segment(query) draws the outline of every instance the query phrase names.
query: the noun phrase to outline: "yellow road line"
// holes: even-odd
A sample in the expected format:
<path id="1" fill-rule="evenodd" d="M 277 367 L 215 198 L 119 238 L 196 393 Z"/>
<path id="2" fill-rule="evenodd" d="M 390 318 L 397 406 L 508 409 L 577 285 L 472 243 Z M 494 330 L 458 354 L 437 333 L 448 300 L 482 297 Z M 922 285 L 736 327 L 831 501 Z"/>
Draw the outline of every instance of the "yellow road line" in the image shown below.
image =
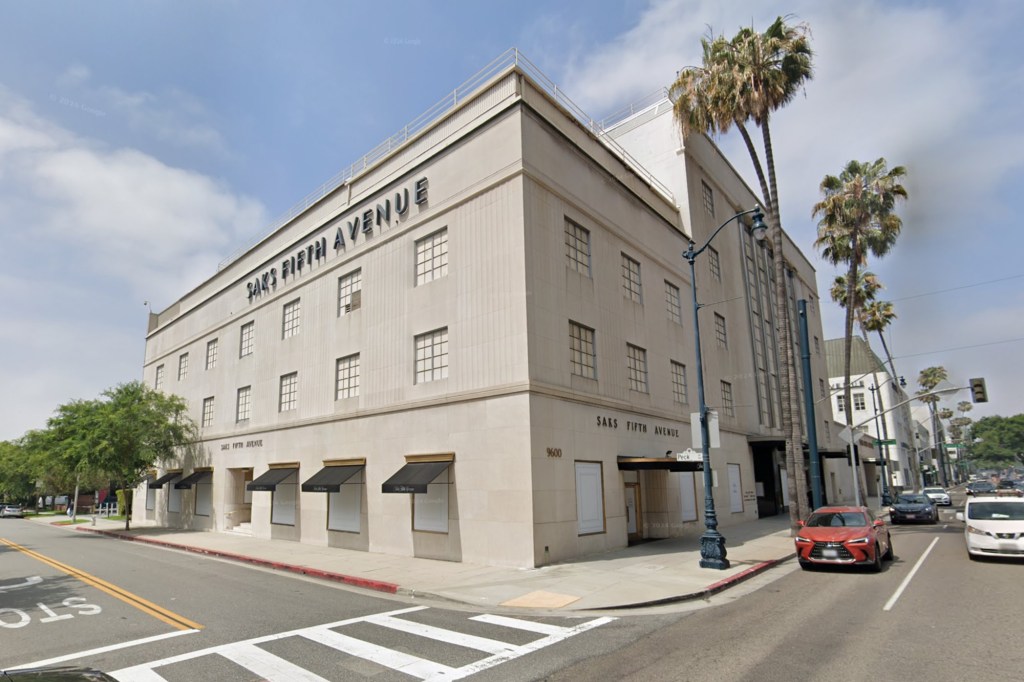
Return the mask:
<path id="1" fill-rule="evenodd" d="M 41 562 L 71 576 L 116 598 L 180 630 L 203 629 L 202 625 L 183 617 L 95 576 L 21 546 L 4 538 L 0 538 L 0 542 Z"/>

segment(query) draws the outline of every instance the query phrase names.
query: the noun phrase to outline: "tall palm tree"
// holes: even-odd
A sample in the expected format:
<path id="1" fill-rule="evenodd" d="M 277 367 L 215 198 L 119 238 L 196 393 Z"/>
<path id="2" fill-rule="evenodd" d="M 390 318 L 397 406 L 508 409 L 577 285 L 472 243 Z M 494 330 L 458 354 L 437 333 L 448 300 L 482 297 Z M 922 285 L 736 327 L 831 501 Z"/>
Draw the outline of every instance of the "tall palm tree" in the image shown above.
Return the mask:
<path id="1" fill-rule="evenodd" d="M 776 323 L 783 352 L 779 368 L 782 427 L 786 441 L 786 467 L 791 474 L 788 478 L 791 523 L 794 530 L 808 511 L 802 447 L 803 438 L 796 383 L 795 356 L 792 343 L 791 312 L 788 308 L 783 243 L 776 174 L 770 127 L 771 114 L 789 103 L 812 76 L 812 51 L 808 40 L 809 28 L 804 24 L 790 26 L 779 16 L 762 34 L 751 28 L 741 28 L 733 38 L 707 36 L 702 39 L 703 58 L 701 66 L 682 69 L 670 89 L 675 115 L 685 136 L 695 132 L 714 135 L 727 133 L 734 125 L 740 134 L 748 151 L 757 176 L 772 238 L 772 253 L 775 276 L 774 289 Z M 763 148 L 764 164 L 748 128 L 751 123 L 760 130 Z"/>
<path id="2" fill-rule="evenodd" d="M 897 316 L 891 302 L 874 300 L 863 306 L 860 322 L 865 331 L 872 332 L 877 332 L 889 365 L 893 377 L 897 376 L 892 355 L 889 349 L 883 332 Z"/>
<path id="3" fill-rule="evenodd" d="M 936 451 L 935 455 L 941 474 L 940 479 L 943 486 L 948 486 L 948 478 L 942 449 L 938 442 L 939 434 L 937 412 L 938 395 L 924 395 L 934 390 L 942 382 L 948 378 L 947 370 L 941 366 L 934 366 L 923 369 L 919 374 L 918 383 L 921 388 L 917 392 L 921 401 L 928 405 L 932 424 L 933 444 Z"/>
<path id="4" fill-rule="evenodd" d="M 878 291 L 884 288 L 874 273 L 863 271 L 858 274 L 858 281 L 853 288 L 853 303 L 855 311 L 855 317 L 861 329 L 866 342 L 868 339 L 867 330 L 864 326 L 863 313 L 867 305 L 873 302 Z M 847 284 L 845 275 L 837 275 L 834 280 L 830 292 L 831 297 L 841 308 L 846 308 L 850 290 Z"/>
<path id="5" fill-rule="evenodd" d="M 907 191 L 899 181 L 907 173 L 901 165 L 888 170 L 884 157 L 872 162 L 849 161 L 839 176 L 827 175 L 819 185 L 824 198 L 814 205 L 812 215 L 819 218 L 818 233 L 815 246 L 821 249 L 823 257 L 834 265 L 846 265 L 847 300 L 853 300 L 859 269 L 866 265 L 868 254 L 880 258 L 890 252 L 900 233 L 902 221 L 894 211 L 896 201 L 907 197 Z M 851 367 L 853 329 L 856 313 L 854 306 L 846 306 L 844 340 L 845 413 L 847 426 L 853 426 L 852 406 Z M 857 484 L 864 488 L 861 476 L 857 476 Z"/>

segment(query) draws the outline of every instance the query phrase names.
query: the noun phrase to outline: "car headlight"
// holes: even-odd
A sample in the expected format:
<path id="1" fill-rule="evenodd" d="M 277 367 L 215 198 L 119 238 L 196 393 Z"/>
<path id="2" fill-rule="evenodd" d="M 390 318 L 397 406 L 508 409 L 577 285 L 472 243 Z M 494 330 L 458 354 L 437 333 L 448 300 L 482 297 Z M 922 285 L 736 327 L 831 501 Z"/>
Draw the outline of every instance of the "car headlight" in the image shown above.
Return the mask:
<path id="1" fill-rule="evenodd" d="M 862 537 L 847 541 L 846 544 L 852 544 L 850 545 L 861 544 L 867 544 L 870 542 L 870 538 L 866 537 Z"/>
<path id="2" fill-rule="evenodd" d="M 897 512 L 899 511 L 894 508 L 889 508 L 889 510 L 888 510 L 890 514 L 899 513 Z"/>
<path id="3" fill-rule="evenodd" d="M 813 541 L 807 538 L 800 536 L 796 536 L 795 541 L 798 543 L 812 543 Z"/>
<path id="4" fill-rule="evenodd" d="M 967 533 L 972 534 L 986 536 L 991 536 L 991 533 L 980 529 L 970 525 L 967 525 L 966 528 Z"/>

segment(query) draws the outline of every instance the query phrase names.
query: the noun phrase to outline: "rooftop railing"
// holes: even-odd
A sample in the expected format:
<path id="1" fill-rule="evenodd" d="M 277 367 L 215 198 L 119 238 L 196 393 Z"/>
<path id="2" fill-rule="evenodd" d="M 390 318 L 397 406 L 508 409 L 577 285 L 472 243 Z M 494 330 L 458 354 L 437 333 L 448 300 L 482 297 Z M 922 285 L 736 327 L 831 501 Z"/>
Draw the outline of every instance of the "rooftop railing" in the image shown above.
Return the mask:
<path id="1" fill-rule="evenodd" d="M 271 227 L 253 243 L 262 241 L 336 189 L 386 157 L 416 135 L 437 121 L 501 73 L 517 67 L 531 78 L 545 92 L 569 112 L 581 124 L 597 136 L 608 149 L 625 163 L 653 189 L 674 204 L 674 197 L 671 191 L 614 140 L 604 134 L 606 127 L 618 122 L 658 100 L 653 99 L 644 106 L 634 105 L 611 116 L 599 123 L 593 120 L 516 48 L 510 48 L 460 85 L 397 132 L 386 139 L 349 166 L 331 177 L 272 222 Z M 222 270 L 253 246 L 251 245 L 239 249 L 219 264 L 218 270 Z"/>

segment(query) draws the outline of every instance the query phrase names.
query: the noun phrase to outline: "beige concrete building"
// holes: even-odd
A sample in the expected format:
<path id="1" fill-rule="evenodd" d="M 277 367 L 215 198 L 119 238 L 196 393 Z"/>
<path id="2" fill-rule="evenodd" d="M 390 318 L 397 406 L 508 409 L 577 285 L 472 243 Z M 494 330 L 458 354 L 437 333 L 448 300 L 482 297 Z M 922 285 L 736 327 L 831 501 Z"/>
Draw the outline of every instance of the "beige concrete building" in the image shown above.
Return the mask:
<path id="1" fill-rule="evenodd" d="M 593 125 L 514 50 L 311 198 L 276 230 L 149 321 L 144 376 L 149 385 L 187 397 L 203 437 L 198 449 L 140 487 L 135 518 L 170 526 L 237 532 L 327 546 L 476 563 L 530 567 L 623 546 L 632 540 L 702 533 L 703 486 L 697 467 L 673 456 L 693 446 L 689 414 L 697 411 L 690 274 L 682 255 L 691 234 L 699 244 L 726 219 L 757 201 L 714 145 L 701 136 L 682 143 L 665 100 L 605 126 Z M 719 525 L 780 512 L 785 502 L 769 252 L 733 224 L 697 262 L 707 403 L 718 413 L 722 444 L 711 451 Z M 813 268 L 789 242 L 792 299 L 809 299 L 814 382 L 826 396 L 826 371 Z M 820 416 L 819 439 L 829 441 L 830 414 Z"/>

